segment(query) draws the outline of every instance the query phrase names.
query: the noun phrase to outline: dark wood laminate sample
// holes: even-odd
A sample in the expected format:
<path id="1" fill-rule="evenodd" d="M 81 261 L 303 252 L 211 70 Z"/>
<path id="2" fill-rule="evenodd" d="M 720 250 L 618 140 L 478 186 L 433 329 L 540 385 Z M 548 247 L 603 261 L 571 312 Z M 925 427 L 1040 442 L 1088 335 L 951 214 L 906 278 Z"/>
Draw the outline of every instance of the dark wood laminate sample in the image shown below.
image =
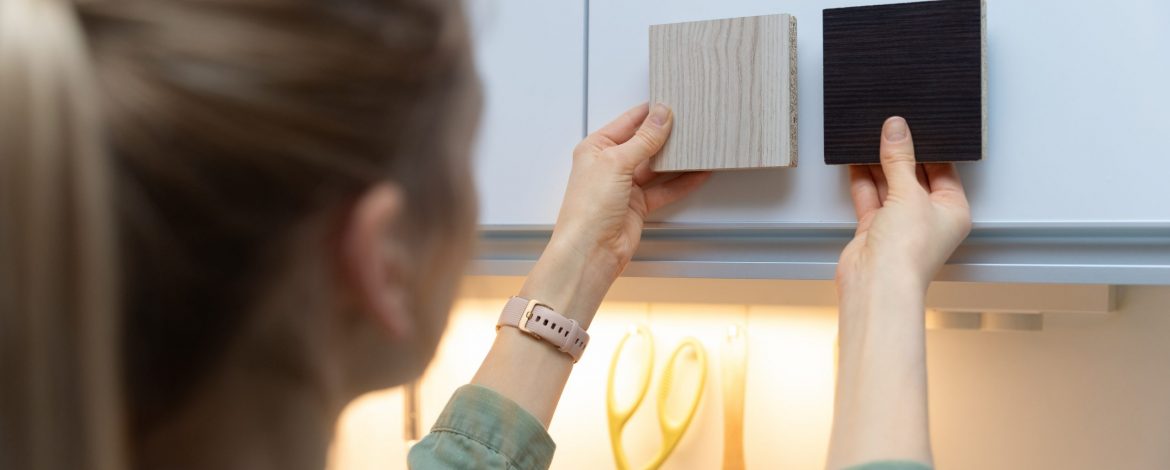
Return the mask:
<path id="1" fill-rule="evenodd" d="M 823 10 L 824 124 L 825 161 L 829 164 L 878 163 L 880 128 L 885 119 L 895 115 L 904 117 L 910 125 L 918 162 L 970 161 L 983 159 L 986 148 L 985 4 L 983 0 L 940 0 L 932 1 L 831 9 Z"/>

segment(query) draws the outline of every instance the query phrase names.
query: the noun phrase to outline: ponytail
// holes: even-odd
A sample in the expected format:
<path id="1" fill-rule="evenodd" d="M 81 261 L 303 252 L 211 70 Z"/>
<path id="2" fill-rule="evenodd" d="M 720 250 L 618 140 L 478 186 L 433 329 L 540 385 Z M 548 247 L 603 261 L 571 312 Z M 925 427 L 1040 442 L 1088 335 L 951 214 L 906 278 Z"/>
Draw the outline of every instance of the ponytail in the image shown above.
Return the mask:
<path id="1" fill-rule="evenodd" d="M 119 470 L 125 468 L 123 409 L 117 346 L 120 327 L 118 274 L 110 175 L 84 35 L 70 0 L 0 0 L 0 469 L 61 470 Z"/>

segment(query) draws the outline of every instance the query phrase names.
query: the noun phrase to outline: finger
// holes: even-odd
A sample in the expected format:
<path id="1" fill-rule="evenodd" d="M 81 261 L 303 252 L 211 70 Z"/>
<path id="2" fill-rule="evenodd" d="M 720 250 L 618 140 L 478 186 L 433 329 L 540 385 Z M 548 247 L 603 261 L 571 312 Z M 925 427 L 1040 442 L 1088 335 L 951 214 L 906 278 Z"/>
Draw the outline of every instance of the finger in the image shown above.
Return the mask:
<path id="1" fill-rule="evenodd" d="M 631 138 L 610 150 L 631 170 L 644 161 L 646 161 L 659 152 L 669 136 L 673 120 L 673 114 L 669 108 L 662 104 L 656 104 L 651 107 L 649 114 Z"/>
<path id="2" fill-rule="evenodd" d="M 904 190 L 913 189 L 912 184 L 917 184 L 915 173 L 915 158 L 912 139 L 908 125 L 903 118 L 895 116 L 887 119 L 883 125 L 880 148 L 880 162 L 888 183 L 893 190 Z"/>
<path id="3" fill-rule="evenodd" d="M 661 185 L 685 175 L 689 172 L 665 172 L 663 173 L 654 173 L 654 177 L 641 186 L 645 189 Z"/>
<path id="4" fill-rule="evenodd" d="M 587 136 L 578 147 L 587 147 L 600 150 L 615 146 L 628 140 L 633 136 L 646 117 L 649 112 L 649 107 L 647 103 L 643 103 L 628 110 L 618 117 L 601 128 Z"/>
<path id="5" fill-rule="evenodd" d="M 953 163 L 931 163 L 933 164 L 923 164 L 925 173 L 929 182 L 932 194 L 941 192 L 946 193 L 953 193 L 966 199 L 965 190 L 955 167 Z"/>
<path id="6" fill-rule="evenodd" d="M 927 176 L 925 172 L 924 164 L 916 164 L 916 177 L 918 181 L 920 186 L 929 193 L 930 191 L 930 185 Z"/>
<path id="7" fill-rule="evenodd" d="M 878 165 L 869 165 L 868 168 L 871 174 L 871 177 L 875 183 L 875 185 L 879 199 L 879 205 L 883 205 L 888 195 L 889 187 L 883 169 Z"/>
<path id="8" fill-rule="evenodd" d="M 697 189 L 710 178 L 712 172 L 689 172 L 681 174 L 676 178 L 665 181 L 660 184 L 644 189 L 647 211 L 652 212 L 662 207 L 673 203 L 683 198 Z"/>
<path id="9" fill-rule="evenodd" d="M 634 183 L 639 186 L 644 186 L 654 180 L 659 174 L 653 171 L 649 160 L 646 160 L 638 165 L 635 169 L 634 174 Z"/>
<path id="10" fill-rule="evenodd" d="M 666 172 L 662 173 L 654 173 L 654 177 L 645 183 L 640 185 L 643 190 L 644 190 L 661 185 L 690 173 L 691 172 Z"/>
<path id="11" fill-rule="evenodd" d="M 854 206 L 856 218 L 860 220 L 865 214 L 878 209 L 881 207 L 880 201 L 874 181 L 870 172 L 865 166 L 853 165 L 849 167 L 850 183 L 850 194 Z"/>
<path id="12" fill-rule="evenodd" d="M 927 169 L 927 179 L 930 180 L 930 199 L 938 201 L 945 201 L 956 202 L 963 206 L 970 206 L 966 199 L 966 192 L 963 188 L 963 180 L 958 178 L 958 172 L 955 168 L 955 164 L 931 164 L 925 166 Z"/>

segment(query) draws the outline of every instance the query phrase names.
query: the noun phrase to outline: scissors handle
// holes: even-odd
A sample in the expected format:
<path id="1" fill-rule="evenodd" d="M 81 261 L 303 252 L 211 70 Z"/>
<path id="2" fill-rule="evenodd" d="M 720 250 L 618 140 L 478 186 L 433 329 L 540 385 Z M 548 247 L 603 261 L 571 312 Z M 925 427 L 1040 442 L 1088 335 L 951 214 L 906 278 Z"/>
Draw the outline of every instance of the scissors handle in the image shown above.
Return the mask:
<path id="1" fill-rule="evenodd" d="M 701 343 L 693 338 L 685 338 L 671 354 L 660 379 L 657 406 L 659 424 L 663 439 L 663 446 L 654 459 L 643 468 L 649 470 L 657 470 L 676 447 L 693 419 L 705 389 L 707 372 L 707 354 Z M 622 442 L 623 429 L 634 413 L 640 406 L 649 388 L 649 382 L 653 372 L 654 356 L 653 339 L 647 327 L 638 326 L 635 330 L 625 335 L 620 341 L 611 362 L 607 386 L 607 412 L 611 444 L 618 470 L 630 470 L 630 466 Z M 638 392 L 632 404 L 621 408 L 617 402 L 615 380 L 617 368 L 624 349 L 629 339 L 634 336 L 642 336 L 646 338 L 648 346 L 644 355 L 638 385 Z M 672 420 L 667 409 L 669 398 L 674 391 L 673 382 L 681 364 L 690 364 L 682 360 L 693 360 L 699 375 L 691 400 L 687 405 L 685 413 L 680 419 Z"/>
<path id="2" fill-rule="evenodd" d="M 607 413 L 611 444 L 618 470 L 626 470 L 630 468 L 622 443 L 622 430 L 634 413 L 640 406 L 647 393 L 653 369 L 654 359 L 654 346 L 653 339 L 647 327 L 639 324 L 634 330 L 626 334 L 619 342 L 611 361 L 607 383 Z M 620 408 L 615 395 L 615 381 L 616 373 L 622 353 L 629 339 L 635 336 L 642 336 L 648 343 L 642 358 L 637 392 L 633 402 L 628 406 Z"/>
<path id="3" fill-rule="evenodd" d="M 674 350 L 669 359 L 664 370 L 659 387 L 658 408 L 659 423 L 663 438 L 663 447 L 657 456 L 647 468 L 652 469 L 657 469 L 675 449 L 692 421 L 705 390 L 707 373 L 707 357 L 705 349 L 697 339 L 688 337 Z M 688 404 L 684 415 L 678 420 L 671 420 L 667 408 L 670 395 L 676 390 L 673 382 L 676 375 L 680 359 L 694 359 L 699 376 L 691 400 Z M 684 356 L 683 352 L 689 352 L 691 356 Z"/>

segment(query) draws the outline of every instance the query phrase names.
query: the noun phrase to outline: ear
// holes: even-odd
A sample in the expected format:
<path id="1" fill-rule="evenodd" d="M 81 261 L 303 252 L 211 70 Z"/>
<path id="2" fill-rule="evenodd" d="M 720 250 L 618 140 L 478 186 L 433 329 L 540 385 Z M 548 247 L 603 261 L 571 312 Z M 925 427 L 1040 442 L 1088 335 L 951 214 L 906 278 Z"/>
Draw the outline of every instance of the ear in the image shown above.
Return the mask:
<path id="1" fill-rule="evenodd" d="M 343 278 L 361 313 L 369 315 L 395 339 L 406 339 L 414 334 L 415 325 L 406 303 L 408 287 L 404 275 L 408 268 L 405 254 L 408 250 L 403 241 L 392 236 L 402 223 L 403 199 L 401 190 L 391 183 L 380 183 L 368 189 L 356 200 L 343 224 L 340 240 L 340 259 Z"/>

